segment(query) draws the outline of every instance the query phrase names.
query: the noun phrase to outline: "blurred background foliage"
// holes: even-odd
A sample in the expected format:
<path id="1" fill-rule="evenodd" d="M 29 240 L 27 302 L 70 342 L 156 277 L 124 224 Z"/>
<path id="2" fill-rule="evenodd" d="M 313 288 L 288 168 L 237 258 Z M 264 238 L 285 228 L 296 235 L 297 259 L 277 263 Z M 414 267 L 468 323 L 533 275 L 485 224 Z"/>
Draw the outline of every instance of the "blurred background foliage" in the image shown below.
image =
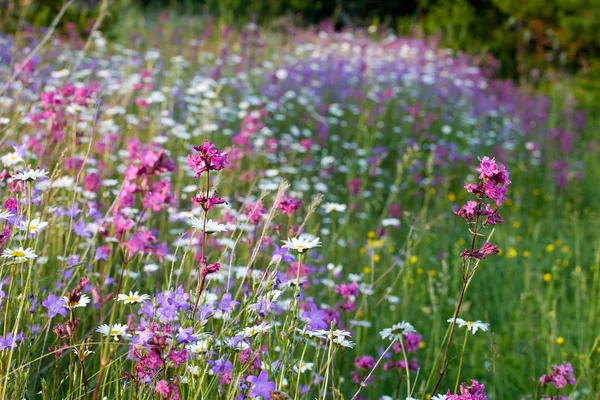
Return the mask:
<path id="1" fill-rule="evenodd" d="M 309 26 L 329 21 L 338 29 L 349 27 L 371 27 L 370 33 L 382 32 L 383 28 L 391 29 L 400 35 L 414 35 L 435 39 L 443 46 L 482 57 L 492 54 L 499 67 L 500 76 L 518 80 L 522 84 L 545 90 L 554 90 L 557 85 L 564 85 L 566 79 L 579 104 L 592 107 L 600 98 L 600 0 L 334 0 L 107 0 L 110 4 L 110 12 L 103 22 L 103 29 L 110 36 L 124 36 L 131 33 L 125 26 L 123 19 L 138 21 L 134 25 L 159 23 L 159 14 L 167 10 L 171 16 L 212 15 L 231 27 L 253 22 L 280 30 L 292 23 L 296 26 Z M 22 26 L 44 27 L 50 24 L 66 0 L 0 0 L 0 26 L 3 31 L 15 31 Z M 68 9 L 59 26 L 60 31 L 70 36 L 83 36 L 89 31 L 98 15 L 102 0 L 75 0 L 74 4 Z"/>

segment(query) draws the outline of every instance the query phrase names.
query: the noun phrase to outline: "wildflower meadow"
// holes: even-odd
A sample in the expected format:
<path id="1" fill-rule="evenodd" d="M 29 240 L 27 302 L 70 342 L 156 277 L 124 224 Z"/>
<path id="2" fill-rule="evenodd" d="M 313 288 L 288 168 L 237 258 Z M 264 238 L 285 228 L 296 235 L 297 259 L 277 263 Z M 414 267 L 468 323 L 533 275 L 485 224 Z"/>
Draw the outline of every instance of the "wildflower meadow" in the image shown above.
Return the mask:
<path id="1" fill-rule="evenodd" d="M 565 90 L 541 93 L 498 77 L 496 59 L 449 50 L 433 39 L 399 36 L 386 29 L 335 29 L 331 24 L 270 30 L 251 23 L 231 27 L 216 19 L 161 16 L 159 23 L 143 25 L 114 39 L 98 29 L 83 37 L 66 36 L 50 27 L 0 35 L 0 399 L 347 399 L 412 400 L 600 399 L 600 251 L 598 119 L 580 107 Z"/>

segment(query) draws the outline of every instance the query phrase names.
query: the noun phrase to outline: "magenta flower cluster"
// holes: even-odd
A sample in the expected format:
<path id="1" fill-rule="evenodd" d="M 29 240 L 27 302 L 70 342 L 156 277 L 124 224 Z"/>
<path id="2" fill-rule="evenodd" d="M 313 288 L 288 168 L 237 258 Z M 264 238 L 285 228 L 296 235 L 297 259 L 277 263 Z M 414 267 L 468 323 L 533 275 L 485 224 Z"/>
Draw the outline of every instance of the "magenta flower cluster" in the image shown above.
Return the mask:
<path id="1" fill-rule="evenodd" d="M 494 209 L 491 204 L 485 203 L 486 199 L 492 200 L 498 208 L 506 199 L 507 187 L 511 182 L 509 178 L 509 173 L 503 164 L 497 165 L 495 159 L 487 157 L 479 157 L 480 164 L 476 171 L 479 172 L 479 183 L 469 183 L 464 186 L 469 193 L 473 193 L 476 197 L 476 201 L 470 200 L 458 210 L 453 211 L 455 214 L 467 220 L 468 224 L 472 226 L 472 232 L 477 233 L 478 230 L 488 225 L 495 225 L 504 221 L 500 216 L 498 209 Z M 465 260 L 471 258 L 482 259 L 491 254 L 495 254 L 499 252 L 498 247 L 486 241 L 481 248 L 477 249 L 473 248 L 464 250 L 460 256 Z"/>
<path id="2" fill-rule="evenodd" d="M 553 365 L 552 370 L 550 374 L 545 374 L 540 377 L 540 384 L 543 386 L 548 383 L 552 383 L 555 388 L 559 389 L 563 388 L 567 384 L 574 385 L 576 381 L 574 375 L 573 369 L 570 363 L 566 362 L 560 365 Z"/>
<path id="3" fill-rule="evenodd" d="M 228 162 L 227 158 L 227 154 L 222 151 L 216 149 L 215 145 L 209 141 L 205 141 L 204 143 L 198 146 L 193 146 L 193 149 L 198 153 L 188 155 L 188 165 L 194 170 L 196 178 L 200 178 L 201 174 L 207 171 L 218 171 L 224 169 Z"/>
<path id="4" fill-rule="evenodd" d="M 486 400 L 488 399 L 485 393 L 485 386 L 474 380 L 471 380 L 471 384 L 472 385 L 468 386 L 463 382 L 460 387 L 460 394 L 451 394 L 449 389 L 446 396 L 446 400 Z"/>

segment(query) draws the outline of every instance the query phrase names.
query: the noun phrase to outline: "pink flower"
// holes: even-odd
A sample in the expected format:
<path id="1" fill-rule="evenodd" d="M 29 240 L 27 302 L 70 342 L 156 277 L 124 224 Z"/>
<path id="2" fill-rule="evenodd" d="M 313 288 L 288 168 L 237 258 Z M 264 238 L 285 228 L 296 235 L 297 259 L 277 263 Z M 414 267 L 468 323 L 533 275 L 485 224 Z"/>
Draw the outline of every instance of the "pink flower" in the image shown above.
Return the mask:
<path id="1" fill-rule="evenodd" d="M 202 173 L 206 171 L 217 171 L 223 169 L 228 162 L 227 155 L 225 152 L 216 149 L 214 144 L 206 140 L 202 145 L 193 147 L 194 150 L 198 152 L 198 154 L 192 154 L 188 155 L 188 165 L 193 169 L 196 174 L 194 177 L 199 178 Z"/>
<path id="2" fill-rule="evenodd" d="M 281 201 L 278 206 L 278 209 L 281 210 L 284 215 L 290 216 L 297 210 L 298 210 L 303 203 L 302 201 L 294 199 L 293 197 L 286 195 L 284 195 Z"/>

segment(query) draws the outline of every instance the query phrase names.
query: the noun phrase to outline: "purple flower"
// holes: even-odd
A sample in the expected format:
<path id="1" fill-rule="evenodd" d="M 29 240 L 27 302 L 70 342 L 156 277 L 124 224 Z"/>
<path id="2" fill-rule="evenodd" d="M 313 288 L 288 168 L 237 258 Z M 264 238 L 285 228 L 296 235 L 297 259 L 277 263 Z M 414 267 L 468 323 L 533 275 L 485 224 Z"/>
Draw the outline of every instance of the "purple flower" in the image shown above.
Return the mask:
<path id="1" fill-rule="evenodd" d="M 191 327 L 184 329 L 180 327 L 179 330 L 177 338 L 177 342 L 180 343 L 190 343 L 199 340 L 198 337 L 194 336 L 193 333 L 193 328 Z"/>
<path id="2" fill-rule="evenodd" d="M 17 346 L 17 341 L 23 341 L 25 336 L 21 333 L 17 334 L 18 335 L 14 338 L 12 332 L 8 332 L 5 337 L 0 337 L 0 351 L 3 350 L 9 349 L 10 350 L 15 349 Z"/>
<path id="3" fill-rule="evenodd" d="M 239 304 L 239 302 L 235 300 L 232 300 L 232 296 L 231 293 L 227 292 L 222 296 L 221 300 L 218 305 L 219 310 L 224 313 L 230 313 L 235 306 Z"/>
<path id="4" fill-rule="evenodd" d="M 281 248 L 276 244 L 274 244 L 275 248 L 276 248 L 272 255 L 271 263 L 277 264 L 277 263 L 294 261 L 294 258 L 288 254 L 289 249 L 285 248 Z"/>
<path id="5" fill-rule="evenodd" d="M 62 315 L 63 317 L 67 317 L 67 310 L 65 306 L 67 304 L 63 298 L 50 294 L 42 303 L 43 306 L 48 309 L 48 318 L 52 318 L 58 314 Z"/>
<path id="6" fill-rule="evenodd" d="M 310 304 L 311 311 L 305 311 L 301 316 L 308 322 L 309 330 L 313 331 L 321 329 L 328 329 L 328 324 L 324 321 L 327 317 L 327 313 L 319 309 L 314 303 Z"/>
<path id="7" fill-rule="evenodd" d="M 252 383 L 252 387 L 248 395 L 250 398 L 254 398 L 258 396 L 262 396 L 264 400 L 270 400 L 270 392 L 275 390 L 276 386 L 274 382 L 268 381 L 268 373 L 262 370 L 258 377 L 254 376 L 248 376 L 246 380 L 251 383 Z"/>

